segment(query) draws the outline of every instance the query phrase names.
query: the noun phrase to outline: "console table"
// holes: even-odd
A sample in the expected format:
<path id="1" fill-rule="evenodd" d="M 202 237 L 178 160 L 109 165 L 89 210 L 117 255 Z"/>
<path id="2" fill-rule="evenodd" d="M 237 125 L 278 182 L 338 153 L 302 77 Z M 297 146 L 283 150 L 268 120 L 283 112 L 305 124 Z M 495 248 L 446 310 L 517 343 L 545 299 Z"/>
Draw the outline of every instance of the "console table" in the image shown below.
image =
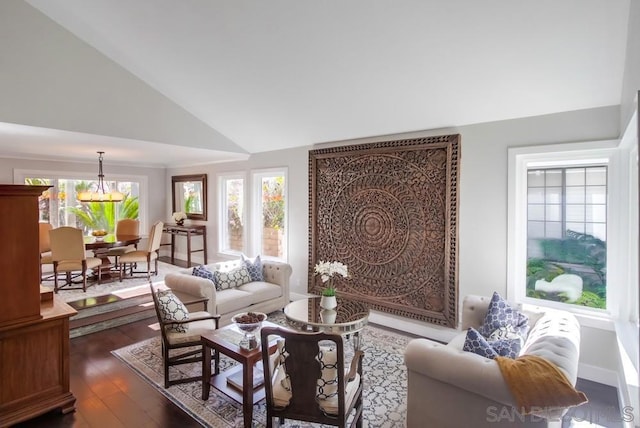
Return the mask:
<path id="1" fill-rule="evenodd" d="M 207 264 L 207 250 L 206 225 L 188 225 L 164 224 L 163 232 L 171 234 L 171 264 L 174 264 L 175 258 L 175 236 L 186 236 L 187 252 L 187 267 L 191 267 L 191 254 L 197 252 L 203 252 L 203 264 Z M 191 240 L 192 236 L 202 236 L 203 246 L 199 249 L 193 250 Z"/>

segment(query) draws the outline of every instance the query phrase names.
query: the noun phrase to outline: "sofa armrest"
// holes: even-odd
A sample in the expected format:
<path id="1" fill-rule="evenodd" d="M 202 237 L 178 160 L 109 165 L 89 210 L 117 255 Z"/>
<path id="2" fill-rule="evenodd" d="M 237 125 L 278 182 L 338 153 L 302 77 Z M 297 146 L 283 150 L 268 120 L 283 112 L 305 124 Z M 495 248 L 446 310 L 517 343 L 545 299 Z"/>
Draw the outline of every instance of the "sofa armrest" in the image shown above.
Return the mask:
<path id="1" fill-rule="evenodd" d="M 284 297 L 286 302 L 290 302 L 290 277 L 292 273 L 292 266 L 286 263 L 269 260 L 262 260 L 264 280 L 267 282 L 279 285 L 282 287 Z"/>
<path id="2" fill-rule="evenodd" d="M 216 302 L 216 293 L 214 284 L 210 280 L 196 276 L 179 273 L 169 273 L 164 278 L 164 282 L 167 287 L 173 290 L 199 298 L 207 298 L 208 300 L 206 309 L 210 314 L 215 314 Z"/>
<path id="3" fill-rule="evenodd" d="M 509 406 L 516 406 L 515 401 L 504 380 L 499 367 L 495 361 L 470 352 L 467 352 L 426 339 L 412 339 L 406 347 L 404 357 L 408 372 L 409 382 L 412 376 L 425 376 Z"/>

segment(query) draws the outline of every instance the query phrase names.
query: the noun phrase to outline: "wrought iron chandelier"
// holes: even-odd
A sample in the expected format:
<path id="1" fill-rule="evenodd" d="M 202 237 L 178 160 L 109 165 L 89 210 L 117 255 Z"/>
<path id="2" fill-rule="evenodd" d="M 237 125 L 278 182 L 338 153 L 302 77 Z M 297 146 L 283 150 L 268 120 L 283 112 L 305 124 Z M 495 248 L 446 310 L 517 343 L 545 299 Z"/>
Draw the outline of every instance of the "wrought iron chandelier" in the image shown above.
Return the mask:
<path id="1" fill-rule="evenodd" d="M 110 191 L 106 190 L 104 182 L 103 165 L 103 151 L 98 151 L 99 157 L 99 162 L 98 181 L 95 189 L 79 192 L 77 197 L 80 202 L 119 202 L 123 200 L 124 196 L 121 192 L 115 191 Z"/>

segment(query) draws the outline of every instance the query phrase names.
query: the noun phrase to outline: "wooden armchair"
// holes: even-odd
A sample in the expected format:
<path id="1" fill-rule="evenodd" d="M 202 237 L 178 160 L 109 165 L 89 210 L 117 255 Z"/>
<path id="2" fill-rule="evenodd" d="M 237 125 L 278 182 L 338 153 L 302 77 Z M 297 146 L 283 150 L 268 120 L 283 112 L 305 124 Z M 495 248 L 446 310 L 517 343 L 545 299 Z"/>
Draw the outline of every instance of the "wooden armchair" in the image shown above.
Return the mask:
<path id="1" fill-rule="evenodd" d="M 350 426 L 362 427 L 363 396 L 362 362 L 364 354 L 360 349 L 354 353 L 348 373 L 345 367 L 343 337 L 336 334 L 299 332 L 277 327 L 263 327 L 261 331 L 262 357 L 265 376 L 265 383 L 267 418 L 267 428 L 272 427 L 273 417 L 278 417 L 282 425 L 285 418 L 342 427 L 346 427 L 349 416 L 353 413 Z M 278 336 L 278 349 L 275 354 L 269 355 L 268 337 L 272 335 Z"/>
<path id="2" fill-rule="evenodd" d="M 150 287 L 155 309 L 161 332 L 164 375 L 164 387 L 167 388 L 172 385 L 176 384 L 202 380 L 202 374 L 195 376 L 178 379 L 170 379 L 169 372 L 170 367 L 190 363 L 203 361 L 203 349 L 201 341 L 201 334 L 217 329 L 219 325 L 219 315 L 211 315 L 205 311 L 208 299 L 204 298 L 187 302 L 184 304 L 203 303 L 205 310 L 189 313 L 182 303 L 173 294 L 170 289 L 161 290 L 150 282 Z M 212 355 L 215 362 L 215 372 L 219 373 L 219 353 L 215 350 Z M 180 311 L 187 313 L 188 319 L 178 319 L 185 316 L 175 315 Z"/>

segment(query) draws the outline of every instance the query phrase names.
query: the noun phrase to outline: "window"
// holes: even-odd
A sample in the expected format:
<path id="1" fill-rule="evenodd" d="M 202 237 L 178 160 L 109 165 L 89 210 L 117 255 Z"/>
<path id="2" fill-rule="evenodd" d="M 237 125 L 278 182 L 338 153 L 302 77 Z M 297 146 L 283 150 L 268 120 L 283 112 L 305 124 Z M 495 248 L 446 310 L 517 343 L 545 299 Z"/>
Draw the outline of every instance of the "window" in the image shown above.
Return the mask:
<path id="1" fill-rule="evenodd" d="M 622 197 L 628 184 L 621 176 L 622 164 L 617 159 L 616 141 L 565 144 L 509 149 L 509 216 L 508 289 L 509 297 L 516 302 L 563 308 L 574 312 L 606 315 L 618 312 L 620 296 L 626 292 L 623 276 L 628 260 L 620 256 L 620 249 L 625 247 L 625 215 L 627 199 Z"/>
<path id="2" fill-rule="evenodd" d="M 256 252 L 268 257 L 286 260 L 287 254 L 286 218 L 287 214 L 286 203 L 287 199 L 286 170 L 281 169 L 253 172 L 253 187 L 255 212 L 252 218 L 253 245 L 257 250 Z"/>
<path id="3" fill-rule="evenodd" d="M 39 197 L 39 221 L 51 223 L 54 227 L 69 226 L 80 228 L 87 234 L 92 230 L 103 229 L 113 232 L 117 221 L 124 218 L 136 218 L 141 220 L 141 229 L 143 217 L 140 211 L 140 197 L 141 189 L 146 186 L 146 179 L 140 177 L 106 181 L 105 185 L 110 189 L 116 189 L 126 195 L 122 202 L 112 203 L 102 203 L 98 202 L 82 203 L 77 200 L 76 196 L 78 192 L 88 189 L 96 185 L 96 180 L 82 177 L 75 177 L 77 173 L 34 171 L 16 171 L 14 180 L 29 185 L 53 185 Z"/>
<path id="4" fill-rule="evenodd" d="M 244 205 L 245 197 L 245 178 L 241 175 L 221 175 L 218 180 L 220 184 L 220 227 L 219 234 L 220 252 L 225 253 L 244 253 L 246 244 L 245 233 L 245 209 Z"/>
<path id="5" fill-rule="evenodd" d="M 527 296 L 602 309 L 606 309 L 606 257 L 607 165 L 560 168 L 527 168 Z"/>

